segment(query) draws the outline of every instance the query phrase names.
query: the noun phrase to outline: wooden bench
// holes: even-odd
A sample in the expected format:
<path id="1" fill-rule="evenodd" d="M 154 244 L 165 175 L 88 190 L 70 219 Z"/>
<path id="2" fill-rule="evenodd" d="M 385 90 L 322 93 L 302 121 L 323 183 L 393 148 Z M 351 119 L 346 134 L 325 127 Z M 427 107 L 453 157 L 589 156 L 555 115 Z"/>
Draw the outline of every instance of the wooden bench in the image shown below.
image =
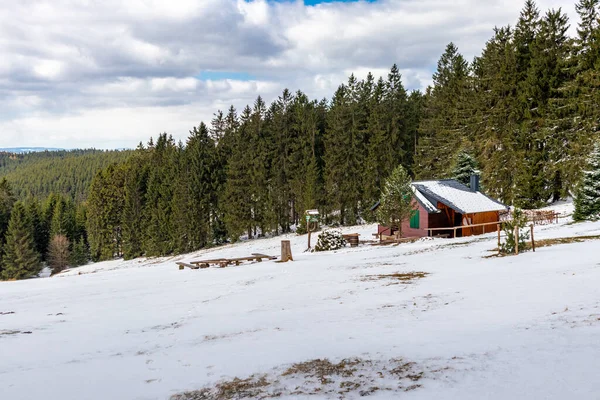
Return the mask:
<path id="1" fill-rule="evenodd" d="M 239 265 L 243 262 L 249 261 L 262 262 L 263 259 L 270 260 L 276 260 L 277 257 L 258 253 L 254 253 L 248 257 L 233 258 L 231 259 L 225 258 L 206 260 L 192 261 L 188 263 L 180 262 L 176 262 L 180 270 L 184 269 L 186 267 L 193 269 L 203 269 L 208 268 L 212 265 L 217 265 L 221 268 L 224 268 L 232 264 Z"/>

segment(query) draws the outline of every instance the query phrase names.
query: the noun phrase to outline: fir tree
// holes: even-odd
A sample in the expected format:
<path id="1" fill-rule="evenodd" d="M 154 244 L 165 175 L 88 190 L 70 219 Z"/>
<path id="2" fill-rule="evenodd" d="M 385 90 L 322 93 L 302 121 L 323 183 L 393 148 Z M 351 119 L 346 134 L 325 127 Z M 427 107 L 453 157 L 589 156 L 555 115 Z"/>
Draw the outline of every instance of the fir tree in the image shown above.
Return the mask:
<path id="1" fill-rule="evenodd" d="M 228 134 L 231 145 L 231 152 L 226 171 L 226 181 L 220 202 L 224 213 L 224 220 L 228 234 L 231 240 L 236 241 L 246 231 L 251 238 L 253 225 L 250 187 L 251 179 L 249 168 L 251 155 L 249 151 L 250 145 L 250 135 L 248 131 L 252 112 L 247 106 L 243 111 L 239 125 L 234 109 L 230 109 L 228 117 Z"/>
<path id="2" fill-rule="evenodd" d="M 172 253 L 174 249 L 174 242 L 172 238 L 172 200 L 175 187 L 179 152 L 173 137 L 164 133 L 159 136 L 154 147 L 149 149 L 150 153 L 149 159 L 150 165 L 145 203 L 144 216 L 145 223 L 143 245 L 144 253 L 148 256 L 164 256 Z"/>
<path id="3" fill-rule="evenodd" d="M 419 134 L 420 139 L 417 150 L 417 161 L 414 168 L 417 177 L 427 179 L 438 178 L 449 173 L 453 157 L 467 139 L 467 123 L 472 112 L 468 110 L 471 103 L 469 99 L 471 92 L 469 88 L 469 66 L 454 44 L 450 42 L 438 63 L 437 71 L 433 76 L 434 86 L 428 89 L 425 98 L 425 105 L 424 116 L 420 123 Z"/>
<path id="4" fill-rule="evenodd" d="M 575 221 L 590 220 L 596 220 L 600 219 L 600 144 L 597 143 L 594 148 L 589 157 L 587 166 L 583 173 L 583 178 L 578 188 L 575 200 L 575 211 L 573 217 Z"/>
<path id="5" fill-rule="evenodd" d="M 474 174 L 478 173 L 478 167 L 477 162 L 474 157 L 465 151 L 461 151 L 458 155 L 452 172 L 452 178 L 465 185 L 470 187 L 470 177 Z"/>
<path id="6" fill-rule="evenodd" d="M 380 205 L 377 211 L 378 219 L 381 224 L 395 228 L 402 234 L 402 222 L 411 216 L 414 211 L 413 200 L 413 194 L 410 177 L 402 166 L 398 166 L 386 181 L 383 191 Z"/>
<path id="7" fill-rule="evenodd" d="M 13 194 L 11 186 L 7 180 L 4 177 L 0 182 L 0 246 L 3 242 L 3 239 L 7 231 L 11 213 L 14 204 L 16 200 Z"/>
<path id="8" fill-rule="evenodd" d="M 122 217 L 123 258 L 130 259 L 144 255 L 143 249 L 144 227 L 145 229 L 144 218 L 149 170 L 151 167 L 149 159 L 149 154 L 144 147 L 140 144 L 137 150 L 125 164 L 124 179 L 124 193 Z"/>
<path id="9" fill-rule="evenodd" d="M 24 206 L 21 202 L 16 202 L 12 211 L 6 235 L 6 241 L 4 248 L 2 262 L 2 279 L 8 280 L 23 279 L 33 277 L 41 271 L 40 255 L 36 252 L 35 245 L 31 228 L 27 221 L 26 210 Z"/>
<path id="10" fill-rule="evenodd" d="M 124 184 L 125 168 L 123 164 L 119 166 L 110 166 L 106 169 L 99 172 L 92 182 L 88 203 L 88 217 L 87 226 L 88 238 L 90 246 L 91 258 L 96 261 L 109 260 L 122 255 L 122 213 L 124 201 Z"/>
<path id="11" fill-rule="evenodd" d="M 70 261 L 71 266 L 76 267 L 81 266 L 87 264 L 90 258 L 89 249 L 88 245 L 82 236 L 77 242 L 72 245 L 73 249 L 70 253 L 70 258 L 69 263 Z"/>

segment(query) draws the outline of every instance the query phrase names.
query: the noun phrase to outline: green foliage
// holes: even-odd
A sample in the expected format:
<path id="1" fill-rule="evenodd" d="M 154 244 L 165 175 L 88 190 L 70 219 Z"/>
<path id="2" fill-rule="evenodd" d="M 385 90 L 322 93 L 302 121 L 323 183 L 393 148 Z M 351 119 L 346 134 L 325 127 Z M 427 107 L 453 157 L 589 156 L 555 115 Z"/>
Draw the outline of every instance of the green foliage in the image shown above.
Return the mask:
<path id="1" fill-rule="evenodd" d="M 596 220 L 600 219 L 600 143 L 597 143 L 593 151 L 588 158 L 588 164 L 583 173 L 583 178 L 578 188 L 575 199 L 575 211 L 573 217 L 575 221 L 592 220 Z"/>
<path id="2" fill-rule="evenodd" d="M 119 166 L 110 166 L 106 169 L 99 172 L 93 180 L 91 185 L 88 206 L 87 232 L 89 241 L 91 258 L 96 261 L 103 260 L 109 260 L 122 255 L 122 214 L 124 202 L 124 187 L 125 169 L 123 164 Z"/>
<path id="3" fill-rule="evenodd" d="M 315 251 L 318 252 L 338 250 L 346 246 L 346 242 L 341 231 L 336 229 L 330 229 L 324 231 L 319 234 L 316 246 L 315 247 Z"/>
<path id="4" fill-rule="evenodd" d="M 461 151 L 458 155 L 455 162 L 454 166 L 452 170 L 452 178 L 465 185 L 470 187 L 470 177 L 474 174 L 478 173 L 478 167 L 477 162 L 474 157 L 465 151 Z"/>
<path id="5" fill-rule="evenodd" d="M 1 278 L 5 280 L 22 279 L 33 277 L 41 271 L 40 255 L 37 253 L 31 227 L 27 220 L 26 210 L 22 202 L 16 202 L 12 211 L 6 235 L 6 241 L 3 251 Z"/>
<path id="6" fill-rule="evenodd" d="M 459 149 L 463 147 L 468 134 L 469 121 L 472 114 L 471 106 L 473 93 L 470 87 L 469 66 L 454 44 L 450 42 L 438 63 L 437 69 L 433 76 L 434 86 L 428 89 L 425 98 L 424 110 L 419 129 L 419 140 L 414 168 L 416 176 L 420 179 L 438 179 L 446 175 L 450 170 L 453 157 Z"/>
<path id="7" fill-rule="evenodd" d="M 401 225 L 402 221 L 409 218 L 414 209 L 413 201 L 413 194 L 410 177 L 402 166 L 398 166 L 392 173 L 390 177 L 386 180 L 381 198 L 380 206 L 377 210 L 378 220 L 381 224 L 399 229 L 401 234 Z"/>
<path id="8" fill-rule="evenodd" d="M 53 193 L 66 195 L 76 202 L 86 201 L 88 195 L 91 181 L 97 172 L 111 164 L 125 161 L 130 155 L 132 151 L 107 151 L 90 149 L 89 150 L 50 151 L 36 153 L 18 154 L 0 152 L 0 178 L 6 178 L 12 183 L 16 197 L 23 200 L 30 196 L 39 199 L 44 199 Z"/>
<path id="9" fill-rule="evenodd" d="M 5 240 L 5 235 L 8 228 L 9 223 L 12 209 L 15 202 L 15 198 L 13 194 L 12 188 L 8 181 L 4 177 L 0 182 L 0 250 Z M 1 266 L 0 268 L 0 274 L 1 272 Z"/>
<path id="10" fill-rule="evenodd" d="M 73 248 L 70 254 L 70 266 L 75 267 L 81 266 L 87 264 L 90 259 L 90 255 L 89 248 L 84 238 L 82 236 L 77 242 L 73 244 Z"/>
<path id="11" fill-rule="evenodd" d="M 505 242 L 501 244 L 500 252 L 504 254 L 515 254 L 517 239 L 519 244 L 519 252 L 524 252 L 526 249 L 526 242 L 529 238 L 529 230 L 523 228 L 527 228 L 527 217 L 520 208 L 513 209 L 512 220 L 503 224 L 503 228 L 506 236 Z M 515 235 L 515 227 L 518 227 L 518 235 Z"/>

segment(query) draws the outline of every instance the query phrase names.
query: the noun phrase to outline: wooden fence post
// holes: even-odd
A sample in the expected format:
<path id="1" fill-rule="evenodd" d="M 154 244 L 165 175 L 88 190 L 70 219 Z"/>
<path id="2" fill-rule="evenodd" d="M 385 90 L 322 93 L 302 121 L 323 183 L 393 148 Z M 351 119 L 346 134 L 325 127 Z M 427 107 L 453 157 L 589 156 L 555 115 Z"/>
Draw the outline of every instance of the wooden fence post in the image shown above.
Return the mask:
<path id="1" fill-rule="evenodd" d="M 535 252 L 535 248 L 534 233 L 534 225 L 532 224 L 530 228 L 531 228 L 531 240 L 532 248 L 533 252 Z"/>
<path id="2" fill-rule="evenodd" d="M 497 226 L 498 244 L 498 252 L 500 255 L 501 243 L 501 223 L 498 223 Z"/>
<path id="3" fill-rule="evenodd" d="M 515 248 L 515 252 L 517 256 L 519 253 L 519 230 L 518 226 L 515 226 L 514 232 Z"/>
<path id="4" fill-rule="evenodd" d="M 281 258 L 280 262 L 284 262 L 293 261 L 293 259 L 291 249 L 291 242 L 288 240 L 282 240 L 281 243 Z"/>

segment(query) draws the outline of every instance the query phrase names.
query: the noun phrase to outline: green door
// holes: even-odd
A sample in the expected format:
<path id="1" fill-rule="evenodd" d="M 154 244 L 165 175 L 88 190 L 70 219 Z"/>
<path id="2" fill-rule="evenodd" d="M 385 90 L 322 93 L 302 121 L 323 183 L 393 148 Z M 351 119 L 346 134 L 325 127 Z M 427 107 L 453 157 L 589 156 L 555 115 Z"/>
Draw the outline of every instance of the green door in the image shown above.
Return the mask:
<path id="1" fill-rule="evenodd" d="M 413 229 L 420 229 L 420 211 L 418 210 L 414 210 L 416 211 L 413 211 L 410 221 L 410 228 Z"/>

